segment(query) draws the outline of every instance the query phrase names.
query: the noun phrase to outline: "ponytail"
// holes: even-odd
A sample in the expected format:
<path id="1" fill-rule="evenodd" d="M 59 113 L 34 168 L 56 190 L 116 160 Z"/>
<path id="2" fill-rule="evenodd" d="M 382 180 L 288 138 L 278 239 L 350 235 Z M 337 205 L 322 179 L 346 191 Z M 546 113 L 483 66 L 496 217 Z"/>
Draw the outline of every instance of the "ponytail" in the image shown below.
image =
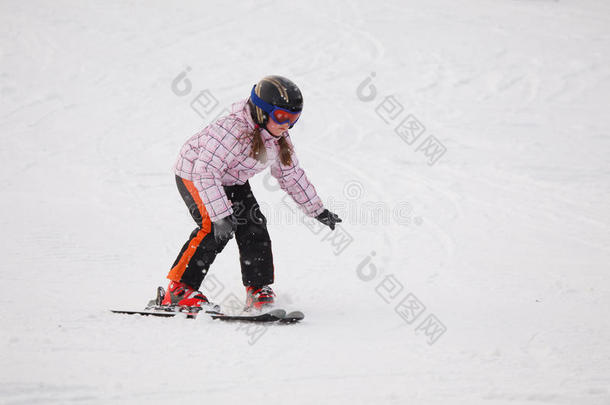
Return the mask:
<path id="1" fill-rule="evenodd" d="M 283 166 L 291 166 L 293 162 L 292 161 L 292 154 L 293 150 L 291 146 L 289 144 L 285 137 L 281 137 L 278 142 L 280 147 L 280 160 Z"/>
<path id="2" fill-rule="evenodd" d="M 263 139 L 262 138 L 260 126 L 256 125 L 254 130 L 251 134 L 252 141 L 250 154 L 249 156 L 257 160 L 262 163 L 267 163 L 267 154 Z"/>

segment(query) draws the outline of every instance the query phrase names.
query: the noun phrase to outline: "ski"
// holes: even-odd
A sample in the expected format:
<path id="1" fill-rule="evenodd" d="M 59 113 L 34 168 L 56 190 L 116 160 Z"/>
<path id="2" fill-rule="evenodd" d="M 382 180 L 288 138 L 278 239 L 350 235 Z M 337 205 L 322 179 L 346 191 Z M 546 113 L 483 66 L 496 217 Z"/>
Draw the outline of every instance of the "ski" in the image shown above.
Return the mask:
<path id="1" fill-rule="evenodd" d="M 237 314 L 233 315 L 223 313 L 218 305 L 210 304 L 207 308 L 191 307 L 182 307 L 175 305 L 162 305 L 162 299 L 165 294 L 165 290 L 158 286 L 156 299 L 150 301 L 147 307 L 143 310 L 128 310 L 112 309 L 111 312 L 120 314 L 150 316 L 163 317 L 170 317 L 183 316 L 188 319 L 194 319 L 202 312 L 214 319 L 225 321 L 262 322 L 296 323 L 304 319 L 304 314 L 300 311 L 293 311 L 289 313 L 282 309 L 270 309 L 264 312 Z"/>
<path id="2" fill-rule="evenodd" d="M 174 317 L 183 315 L 188 319 L 193 319 L 197 318 L 198 314 L 202 312 L 214 319 L 218 319 L 224 321 L 264 322 L 273 322 L 278 321 L 283 322 L 287 321 L 289 323 L 294 322 L 293 317 L 285 319 L 286 311 L 281 309 L 276 309 L 266 312 L 247 315 L 229 315 L 213 310 L 185 310 L 187 309 L 175 310 L 149 309 L 143 310 L 122 310 L 114 309 L 110 312 L 121 314 L 163 317 Z"/>
<path id="3" fill-rule="evenodd" d="M 303 320 L 305 316 L 303 312 L 299 311 L 294 311 L 287 313 L 282 309 L 274 309 L 261 314 L 245 315 L 235 315 L 213 314 L 209 315 L 214 319 L 218 319 L 226 321 L 240 321 L 263 322 L 272 322 L 277 321 L 280 323 L 295 323 Z"/>
<path id="4" fill-rule="evenodd" d="M 283 318 L 278 321 L 281 323 L 295 323 L 300 321 L 304 319 L 304 313 L 300 311 L 294 311 L 287 313 Z"/>
<path id="5" fill-rule="evenodd" d="M 286 311 L 281 309 L 275 309 L 268 312 L 260 313 L 249 315 L 226 315 L 221 313 L 213 314 L 209 315 L 214 319 L 219 319 L 225 321 L 237 321 L 260 322 L 272 322 L 279 321 L 283 320 L 285 315 L 286 315 Z"/>
<path id="6" fill-rule="evenodd" d="M 165 317 L 173 317 L 183 315 L 188 319 L 195 319 L 200 311 L 180 311 L 158 310 L 151 309 L 141 310 L 124 310 L 112 309 L 111 312 L 119 314 L 136 315 L 148 316 Z"/>

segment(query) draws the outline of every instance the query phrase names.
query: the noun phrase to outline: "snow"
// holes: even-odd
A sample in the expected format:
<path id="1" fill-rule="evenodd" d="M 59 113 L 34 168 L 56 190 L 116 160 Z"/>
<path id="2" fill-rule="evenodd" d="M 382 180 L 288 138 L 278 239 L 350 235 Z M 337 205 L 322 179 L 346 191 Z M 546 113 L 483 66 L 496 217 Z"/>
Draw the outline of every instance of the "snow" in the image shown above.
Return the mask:
<path id="1" fill-rule="evenodd" d="M 610 404 L 610 283 L 607 271 L 610 260 L 610 114 L 610 5 L 603 1 L 484 0 L 413 2 L 232 2 L 82 2 L 3 1 L 0 6 L 1 175 L 1 303 L 0 403 L 217 403 Z M 176 190 L 171 167 L 183 142 L 233 102 L 246 97 L 253 83 L 266 74 L 283 74 L 299 84 L 305 95 L 305 112 L 292 132 L 298 157 L 325 203 L 345 219 L 339 230 L 331 235 L 301 217 L 270 176 L 262 173 L 250 181 L 268 221 L 274 249 L 277 291 L 281 306 L 306 312 L 302 324 L 258 328 L 209 320 L 157 319 L 111 314 L 109 308 L 140 308 L 154 293 L 194 225 Z M 219 302 L 245 299 L 233 243 L 215 260 L 204 290 Z M 419 122 L 425 129 L 419 138 L 410 126 Z"/>

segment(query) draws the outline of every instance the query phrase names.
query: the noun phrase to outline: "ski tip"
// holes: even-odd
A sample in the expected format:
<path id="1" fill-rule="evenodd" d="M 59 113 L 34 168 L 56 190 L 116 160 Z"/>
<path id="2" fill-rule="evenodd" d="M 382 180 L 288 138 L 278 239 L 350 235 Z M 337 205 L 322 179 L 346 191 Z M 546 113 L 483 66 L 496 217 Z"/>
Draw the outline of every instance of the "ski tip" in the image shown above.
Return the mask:
<path id="1" fill-rule="evenodd" d="M 300 311 L 292 311 L 284 316 L 282 320 L 279 322 L 284 323 L 295 323 L 300 321 L 304 319 L 305 317 L 304 313 Z"/>
<path id="2" fill-rule="evenodd" d="M 286 311 L 282 309 L 274 309 L 267 312 L 267 314 L 269 314 L 278 318 L 282 318 L 286 315 Z"/>
<path id="3" fill-rule="evenodd" d="M 300 311 L 292 311 L 285 316 L 290 317 L 297 317 L 301 319 L 304 319 L 305 317 L 304 313 Z"/>

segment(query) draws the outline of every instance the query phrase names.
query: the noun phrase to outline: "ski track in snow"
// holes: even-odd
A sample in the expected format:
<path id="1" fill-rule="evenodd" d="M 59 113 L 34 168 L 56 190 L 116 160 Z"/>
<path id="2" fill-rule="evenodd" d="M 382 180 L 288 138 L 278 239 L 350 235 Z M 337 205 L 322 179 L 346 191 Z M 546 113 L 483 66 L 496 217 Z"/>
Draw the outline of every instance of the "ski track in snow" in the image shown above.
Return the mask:
<path id="1" fill-rule="evenodd" d="M 0 4 L 1 173 L 2 305 L 0 403 L 224 403 L 553 404 L 610 405 L 610 283 L 606 264 L 610 262 L 610 151 L 608 106 L 610 90 L 610 7 L 604 1 L 469 0 L 465 2 L 304 2 L 296 4 L 245 1 L 223 4 L 140 2 L 11 2 Z M 338 256 L 323 233 L 314 234 L 282 203 L 284 195 L 263 173 L 250 181 L 267 217 L 273 242 L 279 304 L 306 312 L 303 323 L 257 329 L 201 317 L 196 320 L 116 316 L 109 308 L 139 308 L 151 298 L 194 225 L 175 189 L 171 168 L 182 143 L 230 103 L 246 97 L 251 85 L 267 73 L 287 75 L 302 87 L 306 101 L 304 114 L 292 133 L 299 159 L 323 200 L 347 207 L 341 227 L 354 241 Z M 235 245 L 229 245 L 213 264 L 205 291 L 218 302 L 231 294 L 244 299 Z M 411 113 L 427 128 L 417 142 L 409 146 L 393 131 L 398 121 Z M 408 325 L 395 311 L 396 304 L 410 292 L 426 307 L 418 319 Z M 359 216 L 369 204 L 383 207 L 385 213 L 408 205 L 408 223 Z M 204 120 L 189 105 L 206 88 L 219 100 L 219 106 Z M 430 134 L 438 138 L 448 150 L 434 166 L 417 147 Z M 396 122 L 385 123 L 375 109 L 390 94 L 405 108 Z M 417 326 L 434 314 L 448 329 L 433 345 Z M 192 90 L 183 98 L 172 93 L 171 81 L 187 68 Z M 403 288 L 388 304 L 379 294 L 380 283 L 392 276 Z M 368 76 L 377 91 L 374 101 L 360 101 L 356 89 Z M 363 269 L 377 272 L 370 282 L 358 275 Z"/>

